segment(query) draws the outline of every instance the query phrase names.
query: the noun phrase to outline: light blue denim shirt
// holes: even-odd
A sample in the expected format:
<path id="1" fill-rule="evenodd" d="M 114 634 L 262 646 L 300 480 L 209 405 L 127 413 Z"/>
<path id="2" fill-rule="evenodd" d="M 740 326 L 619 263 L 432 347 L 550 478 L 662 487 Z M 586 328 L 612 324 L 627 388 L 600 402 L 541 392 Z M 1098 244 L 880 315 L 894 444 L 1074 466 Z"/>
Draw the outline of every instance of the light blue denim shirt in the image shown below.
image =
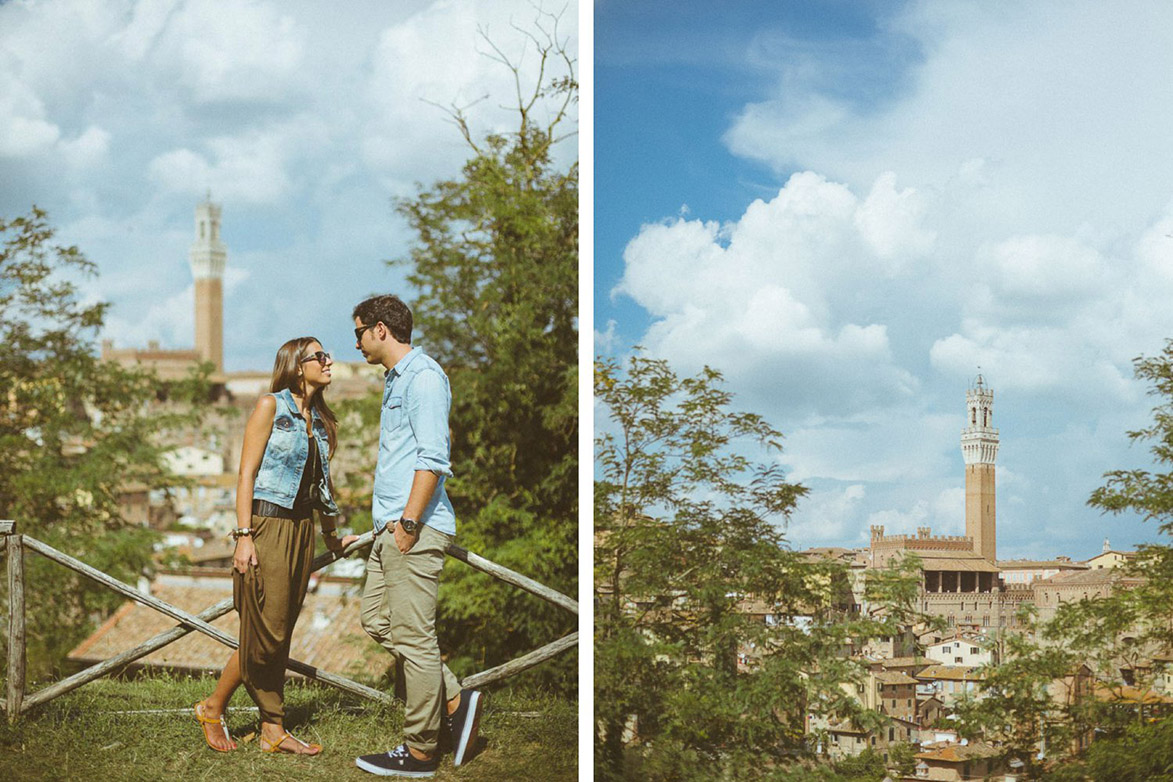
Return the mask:
<path id="1" fill-rule="evenodd" d="M 439 482 L 424 512 L 417 521 L 449 535 L 456 535 L 455 514 L 445 489 L 445 478 L 451 475 L 449 427 L 448 420 L 451 398 L 448 379 L 438 364 L 418 347 L 413 349 L 387 372 L 381 410 L 379 447 L 373 492 L 372 516 L 376 532 L 401 517 L 408 499 L 416 471 L 431 471 L 439 477 Z"/>

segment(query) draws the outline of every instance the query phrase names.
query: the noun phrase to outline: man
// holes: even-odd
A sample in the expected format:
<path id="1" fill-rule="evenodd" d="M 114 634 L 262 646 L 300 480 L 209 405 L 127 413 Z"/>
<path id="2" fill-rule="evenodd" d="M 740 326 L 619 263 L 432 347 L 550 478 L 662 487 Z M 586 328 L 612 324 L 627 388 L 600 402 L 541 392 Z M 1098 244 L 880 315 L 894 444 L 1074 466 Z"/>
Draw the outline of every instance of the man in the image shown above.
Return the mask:
<path id="1" fill-rule="evenodd" d="M 355 764 L 366 771 L 383 776 L 432 777 L 438 765 L 438 742 L 442 721 L 450 728 L 455 767 L 462 764 L 475 743 L 483 702 L 481 692 L 461 689 L 458 680 L 442 662 L 434 625 L 439 578 L 447 546 L 455 536 L 455 516 L 443 483 L 450 474 L 448 417 L 451 399 L 447 377 L 436 362 L 411 344 L 412 314 L 398 297 L 386 295 L 363 300 L 353 311 L 357 347 L 369 364 L 380 364 L 387 370 L 382 400 L 379 446 L 373 493 L 374 542 L 368 559 L 361 608 L 362 627 L 393 656 L 396 663 L 396 694 L 405 701 L 405 743 L 388 752 L 358 757 Z"/>

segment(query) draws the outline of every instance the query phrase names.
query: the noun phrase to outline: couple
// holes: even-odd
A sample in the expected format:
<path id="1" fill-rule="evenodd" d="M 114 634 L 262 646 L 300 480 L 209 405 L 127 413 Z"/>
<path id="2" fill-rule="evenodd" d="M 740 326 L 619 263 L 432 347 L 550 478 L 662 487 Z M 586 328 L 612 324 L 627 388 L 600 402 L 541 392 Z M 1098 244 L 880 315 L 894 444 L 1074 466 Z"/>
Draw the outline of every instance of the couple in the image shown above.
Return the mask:
<path id="1" fill-rule="evenodd" d="M 383 776 L 431 777 L 438 765 L 438 744 L 442 722 L 450 729 L 455 766 L 461 766 L 475 742 L 483 703 L 481 692 L 463 689 L 441 660 L 434 624 L 439 576 L 447 547 L 455 533 L 455 516 L 442 482 L 450 474 L 448 414 L 451 400 L 447 377 L 433 359 L 411 346 L 412 314 L 399 298 L 389 295 L 369 298 L 354 308 L 356 346 L 367 361 L 386 368 L 372 509 L 375 536 L 367 564 L 361 608 L 362 627 L 391 654 L 396 663 L 396 694 L 405 701 L 405 743 L 390 751 L 356 758 L 359 768 Z M 277 353 L 269 394 L 260 398 L 246 425 L 237 492 L 236 550 L 234 556 L 234 601 L 241 620 L 240 647 L 229 659 L 212 694 L 194 707 L 210 748 L 224 752 L 237 748 L 223 721 L 226 704 L 242 682 L 261 714 L 260 746 L 264 752 L 315 755 L 323 748 L 296 738 L 283 729 L 283 687 L 292 631 L 305 596 L 314 552 L 313 511 L 320 512 L 326 546 L 337 553 L 355 540 L 355 535 L 339 539 L 335 526 L 338 514 L 329 474 L 329 459 L 336 446 L 336 418 L 322 396 L 331 379 L 332 358 L 315 338 L 305 337 L 286 342 Z"/>

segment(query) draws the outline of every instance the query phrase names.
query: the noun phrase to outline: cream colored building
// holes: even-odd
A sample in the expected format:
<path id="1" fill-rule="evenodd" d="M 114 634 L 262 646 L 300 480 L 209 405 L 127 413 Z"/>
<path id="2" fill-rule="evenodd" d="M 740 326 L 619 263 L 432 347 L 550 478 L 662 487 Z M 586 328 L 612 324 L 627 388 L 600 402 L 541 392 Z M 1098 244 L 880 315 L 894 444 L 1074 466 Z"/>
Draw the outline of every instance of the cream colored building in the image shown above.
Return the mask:
<path id="1" fill-rule="evenodd" d="M 1137 551 L 1125 551 L 1115 550 L 1111 548 L 1109 540 L 1105 538 L 1101 554 L 1086 560 L 1087 567 L 1091 569 L 1110 569 L 1124 566 L 1133 560 L 1136 556 Z"/>

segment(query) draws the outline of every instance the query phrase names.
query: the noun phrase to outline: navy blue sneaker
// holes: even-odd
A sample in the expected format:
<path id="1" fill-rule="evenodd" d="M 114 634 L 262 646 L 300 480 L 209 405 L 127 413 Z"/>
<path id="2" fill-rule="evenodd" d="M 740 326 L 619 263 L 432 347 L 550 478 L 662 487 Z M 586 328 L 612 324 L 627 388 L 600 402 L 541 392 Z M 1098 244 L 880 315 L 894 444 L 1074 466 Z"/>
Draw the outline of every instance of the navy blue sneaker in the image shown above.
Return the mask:
<path id="1" fill-rule="evenodd" d="M 426 761 L 420 760 L 411 755 L 406 744 L 401 745 L 386 753 L 366 755 L 356 758 L 356 765 L 360 768 L 371 773 L 382 776 L 394 776 L 423 778 L 433 776 L 438 766 L 438 756 Z"/>
<path id="2" fill-rule="evenodd" d="M 453 761 L 454 768 L 461 766 L 469 756 L 469 751 L 475 746 L 484 699 L 483 693 L 475 690 L 462 689 L 460 705 L 454 713 L 443 718 L 450 735 L 454 752 Z"/>

